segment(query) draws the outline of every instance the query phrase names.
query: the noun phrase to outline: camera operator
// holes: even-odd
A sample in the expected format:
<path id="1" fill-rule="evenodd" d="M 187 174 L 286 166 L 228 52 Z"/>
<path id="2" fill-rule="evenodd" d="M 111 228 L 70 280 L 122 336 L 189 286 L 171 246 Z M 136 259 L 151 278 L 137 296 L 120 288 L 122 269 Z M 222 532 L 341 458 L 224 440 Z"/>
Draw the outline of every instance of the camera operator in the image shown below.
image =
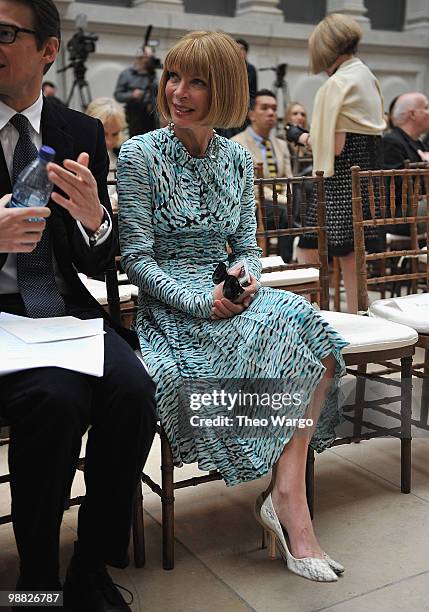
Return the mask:
<path id="1" fill-rule="evenodd" d="M 155 104 L 158 84 L 155 73 L 156 63 L 156 58 L 153 57 L 152 50 L 146 46 L 144 50 L 140 50 L 137 54 L 135 60 L 134 65 L 124 70 L 119 76 L 114 96 L 117 101 L 125 104 L 126 119 L 128 124 L 130 137 L 152 131 L 157 127 L 155 108 Z"/>

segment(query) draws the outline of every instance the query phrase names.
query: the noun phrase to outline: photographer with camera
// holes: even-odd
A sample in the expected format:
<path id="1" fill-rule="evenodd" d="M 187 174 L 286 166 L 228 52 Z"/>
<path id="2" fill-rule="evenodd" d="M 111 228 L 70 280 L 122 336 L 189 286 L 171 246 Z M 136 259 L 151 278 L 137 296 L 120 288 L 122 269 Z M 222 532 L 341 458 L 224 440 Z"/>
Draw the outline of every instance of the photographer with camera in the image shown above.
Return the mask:
<path id="1" fill-rule="evenodd" d="M 158 84 L 155 71 L 157 66 L 157 61 L 152 52 L 150 47 L 146 46 L 136 54 L 134 65 L 124 70 L 119 76 L 114 95 L 115 99 L 121 103 L 125 103 L 125 110 L 129 131 L 129 137 L 146 133 L 156 129 L 157 125 L 155 110 L 155 104 L 157 93 Z"/>

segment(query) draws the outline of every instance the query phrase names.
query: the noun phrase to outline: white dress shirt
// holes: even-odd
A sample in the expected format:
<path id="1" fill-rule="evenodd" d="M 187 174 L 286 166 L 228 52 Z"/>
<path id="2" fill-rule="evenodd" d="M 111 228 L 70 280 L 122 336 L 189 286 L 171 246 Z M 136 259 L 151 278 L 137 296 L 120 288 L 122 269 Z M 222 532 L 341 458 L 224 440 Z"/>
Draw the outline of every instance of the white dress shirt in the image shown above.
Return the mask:
<path id="1" fill-rule="evenodd" d="M 5 159 L 10 177 L 12 177 L 14 152 L 19 138 L 19 134 L 16 128 L 10 123 L 10 119 L 16 114 L 16 111 L 0 101 L 0 143 L 3 149 Z M 32 141 L 38 150 L 42 145 L 41 122 L 41 117 L 43 105 L 43 97 L 41 92 L 40 96 L 34 104 L 20 113 L 28 119 L 29 123 L 30 136 Z M 17 282 L 17 271 L 16 267 L 17 255 L 11 252 L 8 256 L 4 265 L 0 270 L 0 294 L 10 294 L 19 293 Z M 61 293 L 67 293 L 67 286 L 60 272 L 59 267 L 53 256 L 53 263 L 55 276 L 57 285 Z M 112 223 L 109 215 L 106 209 L 104 209 L 109 219 L 109 230 L 98 240 L 97 245 L 101 245 L 108 237 L 112 229 Z M 81 223 L 77 221 L 78 226 L 87 245 L 89 246 L 89 237 Z"/>

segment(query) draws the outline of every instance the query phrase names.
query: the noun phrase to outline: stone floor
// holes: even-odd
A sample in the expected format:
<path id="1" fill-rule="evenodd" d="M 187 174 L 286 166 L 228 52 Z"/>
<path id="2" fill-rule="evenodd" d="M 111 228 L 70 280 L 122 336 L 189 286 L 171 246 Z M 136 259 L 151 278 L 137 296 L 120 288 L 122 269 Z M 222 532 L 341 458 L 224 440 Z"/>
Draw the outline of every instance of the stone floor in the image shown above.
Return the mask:
<path id="1" fill-rule="evenodd" d="M 282 561 L 268 559 L 267 551 L 260 548 L 260 530 L 252 515 L 252 503 L 267 483 L 267 478 L 228 489 L 221 481 L 176 491 L 176 568 L 172 571 L 164 571 L 161 566 L 161 548 L 160 503 L 156 495 L 145 490 L 145 517 L 147 548 L 147 564 L 144 569 L 112 570 L 115 581 L 130 589 L 134 595 L 133 611 L 164 612 L 236 612 L 247 610 L 262 612 L 305 612 L 327 610 L 338 612 L 383 611 L 429 611 L 429 438 L 416 437 L 413 442 L 413 482 L 411 495 L 400 494 L 399 485 L 399 442 L 390 438 L 332 448 L 316 458 L 316 530 L 325 549 L 346 566 L 346 573 L 337 583 L 321 584 L 308 581 L 289 572 Z M 11 589 L 17 572 L 17 558 L 11 525 L 0 526 L 0 590 Z M 71 555 L 76 530 L 77 508 L 65 512 L 62 530 L 62 560 L 63 572 Z M 148 463 L 148 471 L 154 476 L 159 476 L 159 444 L 155 441 Z M 3 485 L 0 491 L 0 514 L 8 511 L 8 487 Z M 177 479 L 198 473 L 194 465 L 175 470 Z M 4 447 L 0 452 L 0 471 L 6 467 L 6 452 Z M 76 492 L 84 488 L 79 474 L 74 486 Z"/>

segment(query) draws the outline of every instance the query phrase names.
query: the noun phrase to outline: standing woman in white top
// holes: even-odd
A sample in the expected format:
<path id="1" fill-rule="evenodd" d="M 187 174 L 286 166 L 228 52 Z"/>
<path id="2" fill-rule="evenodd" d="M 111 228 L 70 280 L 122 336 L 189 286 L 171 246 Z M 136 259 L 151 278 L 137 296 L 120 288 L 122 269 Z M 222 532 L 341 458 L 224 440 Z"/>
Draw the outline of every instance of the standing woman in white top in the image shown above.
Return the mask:
<path id="1" fill-rule="evenodd" d="M 329 250 L 331 255 L 339 257 L 346 291 L 349 312 L 357 312 L 356 273 L 353 238 L 352 207 L 351 166 L 358 165 L 364 170 L 381 168 L 381 135 L 384 129 L 383 100 L 379 83 L 367 66 L 355 55 L 362 33 L 360 26 L 353 19 L 341 14 L 330 14 L 317 25 L 309 40 L 309 50 L 312 73 L 326 72 L 329 78 L 320 88 L 316 96 L 310 133 L 295 133 L 295 142 L 312 146 L 314 170 L 323 170 L 326 180 L 327 221 Z M 302 262 L 317 262 L 316 238 L 307 235 L 299 240 L 298 259 Z M 375 249 L 378 233 L 372 228 L 367 228 L 366 245 L 368 249 Z M 367 196 L 363 188 L 364 216 L 369 216 L 369 204 Z M 309 222 L 316 221 L 315 205 L 309 212 Z"/>

